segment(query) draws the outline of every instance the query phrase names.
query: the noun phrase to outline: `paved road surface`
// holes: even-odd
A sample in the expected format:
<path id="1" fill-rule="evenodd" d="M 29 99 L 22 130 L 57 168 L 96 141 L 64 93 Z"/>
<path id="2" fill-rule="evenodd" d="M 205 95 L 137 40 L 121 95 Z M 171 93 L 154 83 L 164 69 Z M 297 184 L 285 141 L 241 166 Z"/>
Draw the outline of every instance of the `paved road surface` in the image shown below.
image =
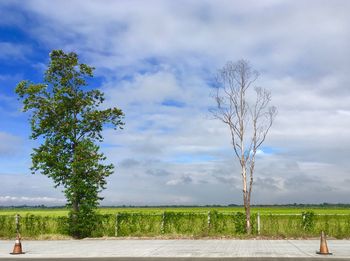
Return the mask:
<path id="1" fill-rule="evenodd" d="M 13 260 L 17 259 L 36 260 L 73 259 L 77 261 L 86 259 L 113 260 L 145 260 L 208 260 L 270 260 L 323 260 L 327 259 L 338 260 L 350 260 L 350 240 L 328 240 L 328 246 L 333 255 L 331 256 L 320 256 L 316 254 L 320 244 L 319 240 L 127 240 L 119 239 L 117 240 L 72 240 L 50 241 L 22 241 L 22 247 L 26 254 L 14 256 L 9 254 L 12 250 L 14 245 L 14 241 L 0 241 L 0 260 Z"/>

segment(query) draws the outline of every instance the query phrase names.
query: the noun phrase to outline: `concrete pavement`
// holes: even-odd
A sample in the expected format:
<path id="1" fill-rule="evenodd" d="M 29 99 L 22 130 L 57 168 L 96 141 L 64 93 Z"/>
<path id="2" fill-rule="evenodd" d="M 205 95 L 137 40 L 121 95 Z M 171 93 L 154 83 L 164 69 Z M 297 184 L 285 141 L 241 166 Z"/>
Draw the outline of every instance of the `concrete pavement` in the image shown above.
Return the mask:
<path id="1" fill-rule="evenodd" d="M 323 260 L 327 259 L 338 260 L 350 260 L 350 240 L 328 240 L 328 244 L 329 250 L 334 254 L 331 256 L 320 256 L 315 253 L 319 248 L 320 244 L 319 240 L 212 240 L 137 240 L 119 239 L 97 240 L 88 239 L 84 240 L 30 241 L 22 241 L 22 246 L 25 254 L 16 256 L 8 254 L 13 251 L 14 241 L 0 241 L 0 260 L 6 260 L 25 259 L 29 260 L 48 259 L 66 259 L 83 260 L 80 258 L 86 258 L 106 260 L 202 260 L 294 260 Z"/>

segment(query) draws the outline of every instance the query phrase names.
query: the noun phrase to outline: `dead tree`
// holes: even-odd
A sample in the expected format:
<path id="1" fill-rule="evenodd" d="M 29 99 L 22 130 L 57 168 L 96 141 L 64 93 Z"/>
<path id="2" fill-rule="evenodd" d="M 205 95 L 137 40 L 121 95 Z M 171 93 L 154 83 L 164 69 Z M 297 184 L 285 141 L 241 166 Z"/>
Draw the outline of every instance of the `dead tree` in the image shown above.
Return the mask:
<path id="1" fill-rule="evenodd" d="M 277 113 L 276 107 L 268 106 L 271 100 L 271 96 L 270 92 L 260 87 L 254 87 L 256 95 L 255 99 L 247 93 L 259 76 L 258 72 L 253 70 L 247 61 L 240 59 L 237 63 L 229 62 L 218 72 L 217 81 L 216 92 L 214 96 L 217 107 L 211 111 L 215 118 L 219 119 L 229 127 L 234 153 L 240 164 L 242 181 L 243 195 L 243 200 L 246 218 L 246 230 L 249 235 L 251 232 L 251 221 L 250 207 L 252 190 L 254 177 L 255 161 L 256 154 L 259 148 L 264 142 L 270 128 Z"/>

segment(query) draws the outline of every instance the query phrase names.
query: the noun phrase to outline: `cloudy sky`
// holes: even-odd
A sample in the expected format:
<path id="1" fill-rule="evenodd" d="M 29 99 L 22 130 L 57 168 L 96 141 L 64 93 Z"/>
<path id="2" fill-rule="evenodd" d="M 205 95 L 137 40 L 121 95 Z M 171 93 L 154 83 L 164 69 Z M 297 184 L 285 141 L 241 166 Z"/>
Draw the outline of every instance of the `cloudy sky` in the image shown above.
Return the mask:
<path id="1" fill-rule="evenodd" d="M 29 204 L 63 205 L 65 201 L 60 189 L 54 189 L 52 181 L 44 176 L 29 174 L 31 149 L 39 144 L 29 139 L 30 131 L 27 114 L 21 112 L 21 104 L 14 93 L 15 86 L 22 78 L 40 83 L 49 59 L 48 53 L 54 49 L 77 52 L 82 62 L 97 68 L 92 86 L 105 92 L 107 106 L 119 106 L 125 113 L 125 128 L 121 131 L 105 130 L 102 148 L 109 160 L 116 165 L 115 174 L 108 179 L 108 187 L 103 193 L 105 205 L 226 204 L 242 202 L 240 173 L 230 143 L 229 130 L 220 122 L 212 118 L 207 109 L 215 105 L 212 96 L 214 75 L 228 61 L 236 61 L 243 58 L 249 60 L 252 66 L 261 73 L 256 84 L 272 91 L 272 104 L 278 108 L 278 116 L 258 157 L 253 196 L 253 204 L 294 203 L 350 202 L 350 184 L 350 88 L 350 1 L 300 1 L 223 1 L 219 0 L 205 1 L 109 1 L 63 0 L 59 1 L 29 0 L 25 1 L 1 0 L 0 8 L 0 205 Z"/>

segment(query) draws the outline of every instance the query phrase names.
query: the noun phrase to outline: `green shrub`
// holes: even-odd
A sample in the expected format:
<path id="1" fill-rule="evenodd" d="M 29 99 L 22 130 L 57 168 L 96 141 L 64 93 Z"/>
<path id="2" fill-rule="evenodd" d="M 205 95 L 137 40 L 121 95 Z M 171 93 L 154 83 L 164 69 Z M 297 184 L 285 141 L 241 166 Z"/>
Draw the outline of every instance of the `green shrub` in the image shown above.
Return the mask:
<path id="1" fill-rule="evenodd" d="M 230 214 L 219 213 L 218 211 L 211 211 L 210 214 L 210 218 L 209 235 L 216 236 L 231 236 L 235 235 L 235 230 L 234 215 Z"/>
<path id="2" fill-rule="evenodd" d="M 162 235 L 169 236 L 188 236 L 193 237 L 216 236 L 246 237 L 245 218 L 244 212 L 222 213 L 215 210 L 205 213 L 177 212 L 167 211 L 163 213 L 147 213 L 143 212 L 133 213 L 127 212 L 116 215 L 111 214 L 97 215 L 95 221 L 96 226 L 91 235 L 92 237 L 113 236 L 148 236 L 150 237 Z M 260 215 L 261 225 L 260 233 L 262 236 L 275 237 L 311 237 L 319 236 L 320 231 L 324 231 L 329 236 L 339 238 L 349 238 L 350 234 L 350 215 L 316 215 L 312 212 L 304 212 L 300 215 Z M 20 218 L 20 232 L 23 237 L 28 238 L 39 238 L 46 235 L 69 235 L 69 221 L 68 217 L 63 217 L 31 215 L 26 215 Z M 14 238 L 16 234 L 15 219 L 14 215 L 0 215 L 0 238 Z M 257 234 L 256 223 L 256 213 L 251 216 L 252 234 Z"/>
<path id="3" fill-rule="evenodd" d="M 301 218 L 302 216 L 302 223 L 301 221 L 302 227 L 305 231 L 309 232 L 313 230 L 315 226 L 315 213 L 312 211 L 305 211 L 307 212 L 302 212 Z"/>
<path id="4" fill-rule="evenodd" d="M 15 220 L 13 215 L 1 215 L 0 218 L 0 237 L 5 238 L 9 238 L 14 237 L 15 233 L 16 233 Z"/>
<path id="5" fill-rule="evenodd" d="M 164 219 L 164 234 L 173 235 L 199 236 L 204 236 L 208 235 L 208 223 L 206 214 L 196 213 L 171 212 L 170 212 L 165 212 Z"/>
<path id="6" fill-rule="evenodd" d="M 245 234 L 246 232 L 246 219 L 245 214 L 241 212 L 238 212 L 234 214 L 233 219 L 235 226 L 235 232 L 238 234 Z"/>
<path id="7" fill-rule="evenodd" d="M 117 216 L 118 223 L 117 221 L 116 229 L 115 227 L 118 236 L 153 236 L 161 234 L 161 215 L 154 215 L 139 213 L 119 213 Z"/>

